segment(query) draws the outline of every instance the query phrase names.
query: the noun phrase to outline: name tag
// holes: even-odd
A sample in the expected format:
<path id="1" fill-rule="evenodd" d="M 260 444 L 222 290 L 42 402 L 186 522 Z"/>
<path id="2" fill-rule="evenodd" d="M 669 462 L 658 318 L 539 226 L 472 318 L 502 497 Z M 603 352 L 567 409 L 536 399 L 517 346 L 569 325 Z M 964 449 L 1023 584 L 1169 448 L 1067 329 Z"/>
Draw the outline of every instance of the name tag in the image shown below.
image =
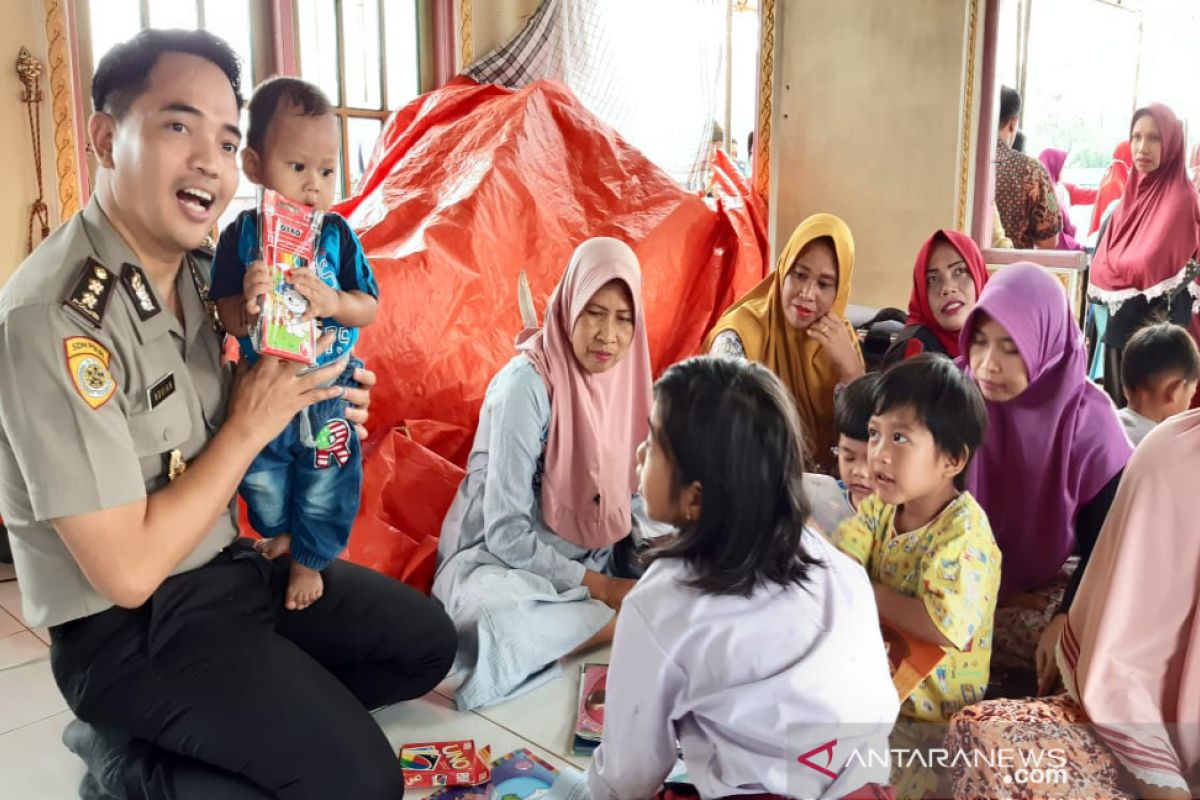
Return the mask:
<path id="1" fill-rule="evenodd" d="M 162 403 L 166 399 L 174 393 L 176 389 L 176 381 L 173 373 L 168 373 L 167 375 L 156 382 L 147 391 L 148 406 L 152 410 Z"/>

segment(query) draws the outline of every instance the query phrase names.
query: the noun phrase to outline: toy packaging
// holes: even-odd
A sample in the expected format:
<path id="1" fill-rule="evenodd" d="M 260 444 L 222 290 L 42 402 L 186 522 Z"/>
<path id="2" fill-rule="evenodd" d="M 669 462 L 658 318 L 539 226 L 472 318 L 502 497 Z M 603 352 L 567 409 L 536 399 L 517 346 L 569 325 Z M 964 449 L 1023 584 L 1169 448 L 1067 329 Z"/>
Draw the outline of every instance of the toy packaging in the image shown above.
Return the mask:
<path id="1" fill-rule="evenodd" d="M 945 653 L 940 646 L 907 635 L 898 628 L 881 619 L 881 628 L 894 684 L 901 702 L 908 698 L 944 657 Z"/>
<path id="2" fill-rule="evenodd" d="M 454 786 L 472 786 L 487 782 L 492 776 L 487 763 L 490 753 L 487 747 L 477 751 L 473 740 L 450 741 L 409 744 L 403 745 L 399 754 L 406 788 L 424 788 Z"/>
<path id="3" fill-rule="evenodd" d="M 607 673 L 608 665 L 593 663 L 584 663 L 580 671 L 580 689 L 577 702 L 577 711 L 572 748 L 573 753 L 581 755 L 590 754 L 601 742 L 603 726 Z"/>
<path id="4" fill-rule="evenodd" d="M 461 786 L 439 790 L 430 795 L 426 800 L 532 800 L 536 800 L 547 797 L 558 776 L 558 771 L 526 749 L 522 748 L 502 756 L 492 763 L 490 780 L 484 785 L 474 786 Z"/>
<path id="5" fill-rule="evenodd" d="M 313 365 L 316 359 L 317 321 L 302 320 L 309 303 L 288 281 L 292 270 L 311 266 L 313 261 L 323 220 L 324 213 L 309 206 L 294 202 L 271 190 L 264 190 L 259 217 L 261 245 L 261 258 L 271 272 L 274 291 L 259 298 L 261 311 L 253 339 L 257 353 Z"/>

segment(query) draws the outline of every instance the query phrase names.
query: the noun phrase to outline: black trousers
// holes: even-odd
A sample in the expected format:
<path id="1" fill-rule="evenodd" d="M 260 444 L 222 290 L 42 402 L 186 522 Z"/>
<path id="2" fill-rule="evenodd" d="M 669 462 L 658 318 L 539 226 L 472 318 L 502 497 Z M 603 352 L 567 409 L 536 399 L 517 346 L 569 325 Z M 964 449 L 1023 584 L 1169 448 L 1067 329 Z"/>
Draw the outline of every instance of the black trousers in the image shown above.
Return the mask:
<path id="1" fill-rule="evenodd" d="M 197 797 L 356 798 L 401 798 L 404 786 L 397 756 L 367 709 L 425 695 L 447 674 L 456 650 L 456 631 L 439 603 L 391 578 L 339 560 L 323 572 L 324 596 L 299 613 L 283 609 L 290 560 L 266 561 L 242 539 L 199 570 L 168 578 L 147 603 L 135 610 L 116 608 L 52 628 L 51 660 L 55 678 L 71 709 L 83 721 L 125 730 L 139 740 L 138 758 L 131 758 L 125 777 L 130 796 L 176 800 Z"/>

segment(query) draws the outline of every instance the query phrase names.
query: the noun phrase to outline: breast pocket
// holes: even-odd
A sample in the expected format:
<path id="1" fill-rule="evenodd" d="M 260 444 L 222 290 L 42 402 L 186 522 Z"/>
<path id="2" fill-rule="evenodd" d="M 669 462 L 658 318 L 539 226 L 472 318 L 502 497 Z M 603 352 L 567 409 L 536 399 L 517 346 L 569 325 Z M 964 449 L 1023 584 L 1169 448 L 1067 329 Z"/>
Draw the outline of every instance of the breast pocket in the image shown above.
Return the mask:
<path id="1" fill-rule="evenodd" d="M 192 436 L 192 421 L 183 402 L 168 402 L 158 408 L 132 415 L 128 419 L 128 427 L 135 452 L 138 457 L 148 493 L 155 490 L 167 481 L 167 454 L 176 449 L 182 450 Z M 184 457 L 192 455 L 185 452 Z"/>

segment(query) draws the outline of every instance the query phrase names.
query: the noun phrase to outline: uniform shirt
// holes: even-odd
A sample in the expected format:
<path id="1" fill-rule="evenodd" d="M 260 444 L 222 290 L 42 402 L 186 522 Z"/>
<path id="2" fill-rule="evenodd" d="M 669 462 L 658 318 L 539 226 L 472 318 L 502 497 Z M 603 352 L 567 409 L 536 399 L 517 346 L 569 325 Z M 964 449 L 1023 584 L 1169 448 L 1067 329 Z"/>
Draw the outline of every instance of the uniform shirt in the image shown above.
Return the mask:
<path id="1" fill-rule="evenodd" d="M 823 563 L 811 569 L 805 586 L 759 586 L 749 597 L 706 594 L 686 584 L 695 576 L 680 559 L 657 559 L 625 598 L 618 618 L 608 675 L 603 740 L 591 763 L 588 780 L 592 800 L 622 800 L 653 797 L 675 763 L 677 740 L 691 781 L 704 799 L 760 793 L 809 798 L 842 797 L 870 782 L 887 782 L 887 770 L 882 761 L 899 704 L 889 673 L 871 587 L 863 571 L 818 534 L 806 530 L 802 542 L 807 552 Z M 806 756 L 823 770 L 805 766 L 799 759 Z"/>
<path id="2" fill-rule="evenodd" d="M 362 291 L 378 299 L 378 291 L 374 277 L 359 240 L 346 221 L 336 213 L 326 213 L 324 218 L 313 265 L 314 270 L 326 285 L 340 291 Z M 260 241 L 257 209 L 243 211 L 221 234 L 213 264 L 211 298 L 217 300 L 242 295 L 246 267 L 259 257 Z M 318 365 L 328 364 L 348 356 L 360 335 L 358 329 L 344 326 L 331 317 L 321 320 L 322 333 L 335 332 L 336 336 L 330 347 L 316 358 Z M 239 337 L 239 344 L 243 355 L 252 363 L 258 356 L 249 337 Z"/>
<path id="3" fill-rule="evenodd" d="M 921 598 L 932 622 L 955 647 L 944 648 L 945 657 L 904 702 L 900 716 L 923 722 L 947 722 L 958 709 L 983 699 L 989 678 L 993 622 L 1001 571 L 1000 554 L 984 511 L 969 493 L 963 491 L 928 525 L 907 533 L 894 530 L 896 508 L 874 495 L 861 502 L 858 515 L 842 524 L 838 532 L 837 546 L 865 567 L 871 580 L 908 596 Z"/>
<path id="4" fill-rule="evenodd" d="M 169 454 L 177 448 L 186 461 L 196 457 L 224 418 L 229 376 L 221 368 L 221 346 L 188 264 L 182 266 L 176 284 L 184 322 L 165 307 L 133 254 L 93 198 L 84 211 L 64 224 L 24 261 L 0 292 L 0 422 L 0 511 L 7 525 L 27 621 L 33 626 L 55 625 L 103 611 L 113 604 L 93 589 L 52 525 L 52 520 L 136 502 L 166 484 Z M 187 571 L 207 562 L 238 535 L 233 513 L 224 513 L 175 572 Z M 201 275 L 200 256 L 188 255 Z"/>
<path id="5" fill-rule="evenodd" d="M 1058 236 L 1062 229 L 1062 218 L 1049 174 L 1039 161 L 1013 149 L 1001 140 L 997 143 L 996 160 L 996 204 L 1004 230 L 1016 249 L 1031 249 L 1040 241 Z"/>

